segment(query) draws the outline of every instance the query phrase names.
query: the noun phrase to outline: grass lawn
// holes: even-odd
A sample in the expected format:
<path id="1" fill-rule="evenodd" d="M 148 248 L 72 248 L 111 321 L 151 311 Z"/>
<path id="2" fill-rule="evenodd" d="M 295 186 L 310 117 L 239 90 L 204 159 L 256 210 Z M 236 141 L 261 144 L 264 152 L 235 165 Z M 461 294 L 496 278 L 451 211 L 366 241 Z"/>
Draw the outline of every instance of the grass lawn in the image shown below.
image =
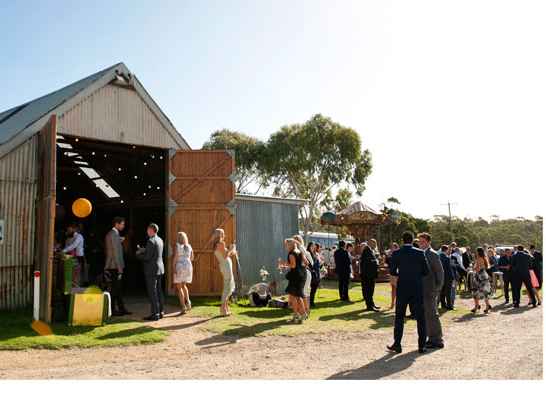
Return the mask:
<path id="1" fill-rule="evenodd" d="M 49 336 L 39 336 L 31 329 L 30 324 L 32 317 L 31 311 L 19 311 L 13 312 L 0 312 L 0 350 L 17 350 L 33 348 L 58 349 L 72 347 L 80 347 L 85 348 L 99 346 L 122 346 L 162 342 L 168 333 L 162 330 L 152 328 L 141 323 L 123 320 L 115 320 L 101 327 L 70 327 L 65 323 L 53 324 L 52 329 L 54 334 Z"/>
<path id="2" fill-rule="evenodd" d="M 390 306 L 390 285 L 386 283 L 377 284 L 374 299 L 377 305 L 386 311 L 378 313 L 364 311 L 364 306 L 360 283 L 352 283 L 350 291 L 350 298 L 355 303 L 347 303 L 338 301 L 337 281 L 326 281 L 318 291 L 316 301 L 316 308 L 312 309 L 310 318 L 301 325 L 293 325 L 287 323 L 291 313 L 289 309 L 263 308 L 251 307 L 246 300 L 242 301 L 237 305 L 232 305 L 232 316 L 224 318 L 218 318 L 219 298 L 193 298 L 192 316 L 212 318 L 200 326 L 210 331 L 227 336 L 245 337 L 252 336 L 281 335 L 295 335 L 307 333 L 318 333 L 338 331 L 361 331 L 383 329 L 392 329 L 394 320 L 394 311 L 385 310 Z M 462 305 L 458 309 L 442 316 L 442 320 L 445 324 L 450 320 L 468 313 Z M 415 321 L 408 320 L 405 324 L 409 327 L 415 327 Z M 174 302 L 177 300 L 169 299 Z"/>

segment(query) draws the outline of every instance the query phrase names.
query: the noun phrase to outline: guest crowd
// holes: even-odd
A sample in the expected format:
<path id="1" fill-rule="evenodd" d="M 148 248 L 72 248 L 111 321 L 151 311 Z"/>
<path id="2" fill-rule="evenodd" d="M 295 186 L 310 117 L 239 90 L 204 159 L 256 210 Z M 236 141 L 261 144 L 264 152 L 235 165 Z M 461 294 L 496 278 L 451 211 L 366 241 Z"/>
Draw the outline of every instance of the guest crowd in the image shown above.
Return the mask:
<path id="1" fill-rule="evenodd" d="M 296 235 L 285 240 L 286 260 L 278 259 L 278 267 L 288 281 L 285 291 L 288 296 L 288 305 L 294 311 L 289 323 L 301 324 L 308 318 L 315 303 L 315 297 L 325 270 L 333 271 L 337 277 L 340 301 L 350 302 L 349 290 L 351 281 L 359 277 L 366 311 L 382 312 L 374 301 L 375 286 L 381 270 L 388 270 L 386 275 L 391 287 L 391 301 L 389 309 L 395 309 L 394 342 L 387 349 L 398 353 L 402 351 L 401 345 L 405 318 L 414 318 L 417 323 L 419 352 L 425 352 L 427 348 L 441 349 L 445 346 L 438 310 L 440 306 L 447 311 L 454 310 L 457 288 L 463 286 L 472 296 L 474 304 L 471 312 L 488 314 L 493 310 L 489 300 L 502 281 L 505 303 L 520 308 L 522 285 L 526 288 L 529 306 L 535 307 L 541 304 L 540 291 L 542 287 L 542 254 L 532 245 L 527 249 L 520 245 L 511 248 L 487 246 L 479 247 L 474 251 L 470 247 L 461 248 L 455 243 L 441 245 L 437 252 L 431 247 L 432 237 L 427 233 L 419 233 L 415 239 L 412 233 L 407 232 L 402 235 L 402 244 L 392 243 L 389 249 L 381 253 L 374 238 L 356 245 L 340 241 L 338 247 L 323 249 L 320 244 L 311 242 L 306 245 L 302 236 Z M 162 283 L 165 270 L 162 256 L 164 245 L 158 234 L 160 228 L 152 222 L 147 228 L 147 246 L 137 249 L 136 257 L 142 261 L 151 314 L 144 319 L 154 321 L 164 317 L 164 305 Z M 125 219 L 116 216 L 105 239 L 104 286 L 111 293 L 113 315 L 130 315 L 124 304 L 121 283 L 125 267 L 121 233 L 125 227 Z M 179 299 L 181 315 L 191 310 L 188 286 L 192 282 L 194 254 L 186 233 L 180 231 L 176 237 L 171 273 L 173 288 Z M 216 229 L 211 240 L 212 250 L 217 261 L 223 282 L 220 310 L 222 316 L 230 316 L 230 300 L 236 290 L 233 261 L 238 256 L 235 244 L 226 244 L 224 230 Z M 59 251 L 73 256 L 77 262 L 77 270 L 83 273 L 84 257 L 84 239 L 77 226 L 73 224 L 67 228 L 67 239 L 64 247 L 59 247 Z M 410 315 L 405 316 L 409 307 Z"/>
<path id="2" fill-rule="evenodd" d="M 300 235 L 285 240 L 285 244 L 288 255 L 286 262 L 279 260 L 279 266 L 286 274 L 289 303 L 294 313 L 290 322 L 301 323 L 308 318 L 310 310 L 314 305 L 314 298 L 321 274 L 313 275 L 314 291 L 305 290 L 309 283 L 308 275 L 311 270 L 319 271 L 322 264 L 334 270 L 338 280 L 340 301 L 350 302 L 349 293 L 350 282 L 358 275 L 360 279 L 366 312 L 382 312 L 374 301 L 375 284 L 382 264 L 387 267 L 391 289 L 391 309 L 395 308 L 394 343 L 387 349 L 400 353 L 406 309 L 410 309 L 410 317 L 417 321 L 419 352 L 423 353 L 428 348 L 440 349 L 444 347 L 442 328 L 438 311 L 440 305 L 445 311 L 454 310 L 457 288 L 463 286 L 471 293 L 474 303 L 471 313 L 482 311 L 487 314 L 493 310 L 489 300 L 502 280 L 506 305 L 511 303 L 514 308 L 520 308 L 521 287 L 525 286 L 530 306 L 535 307 L 541 304 L 540 291 L 542 287 L 542 254 L 532 245 L 527 249 L 520 245 L 510 248 L 478 247 L 474 253 L 469 246 L 461 250 L 455 242 L 443 245 L 436 252 L 431 246 L 432 239 L 429 233 L 420 233 L 415 239 L 412 233 L 406 232 L 402 238 L 403 244 L 393 243 L 390 248 L 381 254 L 374 238 L 357 246 L 340 240 L 338 247 L 322 250 L 319 244 L 309 243 L 306 249 Z"/>

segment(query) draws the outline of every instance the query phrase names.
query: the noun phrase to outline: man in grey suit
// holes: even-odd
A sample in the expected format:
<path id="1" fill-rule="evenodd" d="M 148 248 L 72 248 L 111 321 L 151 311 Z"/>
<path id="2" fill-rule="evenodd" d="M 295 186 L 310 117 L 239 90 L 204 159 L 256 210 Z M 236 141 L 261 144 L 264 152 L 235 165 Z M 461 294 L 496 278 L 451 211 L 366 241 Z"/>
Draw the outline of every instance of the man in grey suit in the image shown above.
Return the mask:
<path id="1" fill-rule="evenodd" d="M 423 277 L 423 289 L 424 307 L 427 335 L 428 339 L 426 345 L 427 348 L 436 348 L 440 349 L 444 347 L 441 323 L 439 318 L 438 309 L 438 301 L 444 282 L 444 272 L 440 257 L 431 247 L 431 236 L 427 233 L 421 233 L 418 235 L 419 243 L 419 247 L 424 251 L 431 273 Z"/>
<path id="2" fill-rule="evenodd" d="M 125 220 L 121 217 L 115 217 L 113 221 L 113 228 L 107 234 L 105 238 L 105 257 L 104 278 L 107 285 L 107 291 L 111 294 L 112 300 L 113 315 L 118 316 L 131 314 L 125 307 L 122 297 L 122 279 L 125 266 L 123 254 L 122 241 L 120 234 L 125 228 Z"/>
<path id="3" fill-rule="evenodd" d="M 152 223 L 147 228 L 148 241 L 145 248 L 140 248 L 137 252 L 137 257 L 143 261 L 146 286 L 151 305 L 151 314 L 144 320 L 156 321 L 163 317 L 163 304 L 162 279 L 164 272 L 164 266 L 162 254 L 164 245 L 162 240 L 157 234 L 159 229 L 156 224 Z"/>

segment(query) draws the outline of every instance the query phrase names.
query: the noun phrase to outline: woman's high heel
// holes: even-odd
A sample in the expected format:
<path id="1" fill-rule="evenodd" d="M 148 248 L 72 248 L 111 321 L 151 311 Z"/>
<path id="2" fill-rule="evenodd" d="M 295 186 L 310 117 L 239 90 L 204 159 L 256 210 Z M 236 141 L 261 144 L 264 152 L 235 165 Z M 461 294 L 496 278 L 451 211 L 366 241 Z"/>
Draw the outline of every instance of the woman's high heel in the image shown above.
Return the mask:
<path id="1" fill-rule="evenodd" d="M 471 311 L 472 313 L 476 313 L 477 311 L 481 309 L 481 305 L 477 305 L 479 306 L 475 306 Z"/>
<path id="2" fill-rule="evenodd" d="M 491 305 L 487 305 L 484 311 L 484 313 L 487 313 L 485 314 L 489 313 L 489 312 L 492 308 L 492 306 Z"/>

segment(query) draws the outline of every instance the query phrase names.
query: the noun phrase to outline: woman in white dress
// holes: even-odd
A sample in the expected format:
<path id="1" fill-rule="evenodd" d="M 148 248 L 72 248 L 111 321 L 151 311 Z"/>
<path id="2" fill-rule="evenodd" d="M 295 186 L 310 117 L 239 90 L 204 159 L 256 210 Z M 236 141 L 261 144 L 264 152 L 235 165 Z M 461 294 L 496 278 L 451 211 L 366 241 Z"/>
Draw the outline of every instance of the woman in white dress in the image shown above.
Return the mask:
<path id="1" fill-rule="evenodd" d="M 237 255 L 234 243 L 227 249 L 225 241 L 225 233 L 223 229 L 217 228 L 214 233 L 214 242 L 213 247 L 215 256 L 219 263 L 219 268 L 223 278 L 223 290 L 221 299 L 220 312 L 221 316 L 227 316 L 231 315 L 229 307 L 229 299 L 234 291 L 235 289 L 235 283 L 231 256 Z"/>
<path id="2" fill-rule="evenodd" d="M 194 259 L 193 249 L 189 243 L 187 235 L 185 232 L 178 232 L 177 237 L 177 241 L 175 247 L 175 253 L 173 259 L 173 284 L 181 305 L 181 314 L 184 314 L 191 309 L 191 303 L 187 286 L 192 282 L 193 269 L 192 262 Z"/>

